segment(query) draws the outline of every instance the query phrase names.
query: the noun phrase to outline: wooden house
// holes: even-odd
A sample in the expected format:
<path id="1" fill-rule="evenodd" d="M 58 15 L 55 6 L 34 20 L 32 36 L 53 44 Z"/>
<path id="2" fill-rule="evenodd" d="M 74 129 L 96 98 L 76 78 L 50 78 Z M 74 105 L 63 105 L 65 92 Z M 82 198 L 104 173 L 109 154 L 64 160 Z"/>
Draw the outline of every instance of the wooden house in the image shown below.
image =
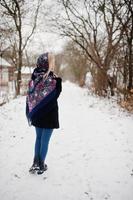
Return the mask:
<path id="1" fill-rule="evenodd" d="M 5 60 L 4 58 L 0 57 L 0 84 L 1 88 L 3 86 L 8 86 L 9 82 L 12 81 L 13 81 L 14 75 L 14 67 Z"/>

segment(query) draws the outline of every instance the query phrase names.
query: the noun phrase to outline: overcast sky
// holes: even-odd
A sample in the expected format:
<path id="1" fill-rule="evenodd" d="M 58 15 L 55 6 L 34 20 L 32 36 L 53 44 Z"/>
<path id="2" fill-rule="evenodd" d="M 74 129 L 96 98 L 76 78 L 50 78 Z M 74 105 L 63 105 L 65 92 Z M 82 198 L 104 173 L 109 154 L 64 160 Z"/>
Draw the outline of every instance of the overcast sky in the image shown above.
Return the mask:
<path id="1" fill-rule="evenodd" d="M 42 12 L 45 13 L 46 11 L 47 15 L 55 17 L 53 16 L 58 12 L 56 2 L 55 0 L 54 2 L 50 0 L 44 0 L 43 8 L 42 6 L 40 9 L 40 14 L 38 20 L 38 24 L 39 24 L 36 30 L 36 32 L 33 37 L 32 40 L 29 45 L 28 50 L 29 51 L 33 52 L 34 51 L 37 53 L 41 53 L 47 51 L 53 52 L 57 53 L 61 51 L 66 41 L 66 38 L 63 38 L 59 35 L 52 32 L 52 28 L 51 28 L 49 23 L 47 20 L 47 16 L 44 15 L 46 14 L 41 14 Z M 43 11 L 44 6 L 47 7 L 46 10 Z M 28 32 L 28 27 L 24 30 L 27 32 Z M 32 16 L 32 13 L 31 14 Z"/>
<path id="2" fill-rule="evenodd" d="M 29 45 L 28 50 L 30 52 L 36 51 L 34 52 L 39 53 L 41 53 L 47 51 L 57 53 L 61 51 L 64 45 L 66 40 L 60 37 L 60 36 L 53 33 L 47 32 L 49 33 L 40 32 L 39 34 L 39 32 L 35 34 L 32 40 Z"/>

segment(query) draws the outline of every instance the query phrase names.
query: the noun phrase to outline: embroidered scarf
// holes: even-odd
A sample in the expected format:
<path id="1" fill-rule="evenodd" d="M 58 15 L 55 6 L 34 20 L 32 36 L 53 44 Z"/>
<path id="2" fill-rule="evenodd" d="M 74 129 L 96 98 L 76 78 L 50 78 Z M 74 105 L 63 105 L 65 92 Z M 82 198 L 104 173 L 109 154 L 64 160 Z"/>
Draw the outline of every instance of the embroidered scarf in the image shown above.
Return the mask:
<path id="1" fill-rule="evenodd" d="M 29 82 L 27 94 L 27 99 L 28 110 L 28 114 L 27 116 L 29 121 L 32 121 L 32 117 L 35 116 L 37 116 L 39 110 L 44 108 L 52 99 L 55 96 L 56 92 L 56 79 L 55 81 L 53 72 L 49 72 L 49 74 L 47 74 L 44 72 L 37 68 L 33 71 L 32 78 Z"/>

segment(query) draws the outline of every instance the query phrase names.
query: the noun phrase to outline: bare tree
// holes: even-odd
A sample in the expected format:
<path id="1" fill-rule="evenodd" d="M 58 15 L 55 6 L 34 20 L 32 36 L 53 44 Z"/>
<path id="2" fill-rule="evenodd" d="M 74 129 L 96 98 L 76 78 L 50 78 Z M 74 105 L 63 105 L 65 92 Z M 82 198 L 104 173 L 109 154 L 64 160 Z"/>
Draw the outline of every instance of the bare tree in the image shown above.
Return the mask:
<path id="1" fill-rule="evenodd" d="M 5 21 L 6 21 L 6 26 L 7 24 L 10 29 L 10 27 L 13 28 L 14 26 L 14 33 L 16 34 L 16 38 L 14 35 L 15 40 L 14 45 L 12 41 L 11 42 L 12 45 L 16 52 L 17 74 L 17 80 L 16 91 L 16 95 L 20 94 L 21 72 L 23 53 L 27 45 L 35 31 L 37 23 L 37 19 L 39 11 L 40 6 L 41 4 L 41 0 L 38 0 L 35 10 L 33 20 L 34 21 L 32 27 L 32 28 L 27 37 L 25 39 L 24 36 L 23 30 L 24 22 L 23 24 L 26 15 L 28 11 L 27 12 L 26 5 L 26 1 L 22 0 L 1 0 L 0 3 L 1 10 Z M 12 38 L 9 39 L 12 40 Z"/>
<path id="2" fill-rule="evenodd" d="M 77 44 L 72 41 L 69 41 L 65 46 L 63 51 L 64 59 L 63 61 L 66 66 L 67 70 L 66 70 L 68 74 L 69 72 L 70 79 L 69 77 L 67 78 L 77 83 L 82 87 L 84 84 L 85 86 L 85 79 L 87 71 L 88 65 L 86 57 L 84 53 L 79 47 Z"/>
<path id="3" fill-rule="evenodd" d="M 116 9 L 114 13 L 114 2 L 116 1 L 105 0 L 93 1 L 95 0 L 85 0 L 81 1 L 73 0 L 58 0 L 59 4 L 65 12 L 61 16 L 61 18 L 58 17 L 56 20 L 57 26 L 62 35 L 71 38 L 75 43 L 79 45 L 86 55 L 89 61 L 91 61 L 96 69 L 97 73 L 97 76 L 101 75 L 103 81 L 99 80 L 101 85 L 101 89 L 105 92 L 108 87 L 110 87 L 111 95 L 115 94 L 114 93 L 113 88 L 113 84 L 112 79 L 108 73 L 108 70 L 111 68 L 114 61 L 114 58 L 119 48 L 119 44 L 122 39 L 125 29 L 129 23 L 129 19 L 127 17 L 127 10 L 123 10 L 123 17 L 124 19 L 122 23 L 118 20 L 116 16 L 118 12 Z M 120 0 L 116 2 L 120 4 Z"/>
<path id="4" fill-rule="evenodd" d="M 8 39 L 13 33 L 14 32 L 12 28 L 10 26 L 10 28 L 5 26 L 1 26 L 0 29 L 0 52 L 1 56 L 2 56 L 4 52 L 8 50 L 10 48 L 10 44 L 5 41 L 7 41 L 7 37 Z M 0 16 L 1 18 L 1 14 Z"/>
<path id="5" fill-rule="evenodd" d="M 124 68 L 124 75 L 129 75 L 128 76 L 127 80 L 128 80 L 127 86 L 130 91 L 133 87 L 133 4 L 132 0 L 126 0 L 120 1 L 116 3 L 116 1 L 112 0 L 113 9 L 116 16 L 122 27 L 124 27 L 123 42 L 122 46 L 124 54 L 125 54 L 125 60 L 124 64 L 126 69 L 126 71 Z M 128 67 L 127 69 L 126 67 L 127 65 Z M 125 76 L 123 77 L 127 78 Z M 125 23 L 126 20 L 126 25 Z"/>

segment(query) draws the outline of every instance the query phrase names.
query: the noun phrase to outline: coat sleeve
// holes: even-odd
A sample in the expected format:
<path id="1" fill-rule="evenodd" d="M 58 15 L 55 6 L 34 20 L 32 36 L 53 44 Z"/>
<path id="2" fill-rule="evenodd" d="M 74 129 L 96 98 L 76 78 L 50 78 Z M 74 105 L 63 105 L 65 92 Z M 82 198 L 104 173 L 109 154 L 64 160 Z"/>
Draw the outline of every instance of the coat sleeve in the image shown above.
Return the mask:
<path id="1" fill-rule="evenodd" d="M 62 79 L 59 77 L 54 78 L 56 79 L 57 83 L 56 84 L 56 88 L 57 92 L 56 97 L 58 98 L 60 94 L 62 91 Z"/>

